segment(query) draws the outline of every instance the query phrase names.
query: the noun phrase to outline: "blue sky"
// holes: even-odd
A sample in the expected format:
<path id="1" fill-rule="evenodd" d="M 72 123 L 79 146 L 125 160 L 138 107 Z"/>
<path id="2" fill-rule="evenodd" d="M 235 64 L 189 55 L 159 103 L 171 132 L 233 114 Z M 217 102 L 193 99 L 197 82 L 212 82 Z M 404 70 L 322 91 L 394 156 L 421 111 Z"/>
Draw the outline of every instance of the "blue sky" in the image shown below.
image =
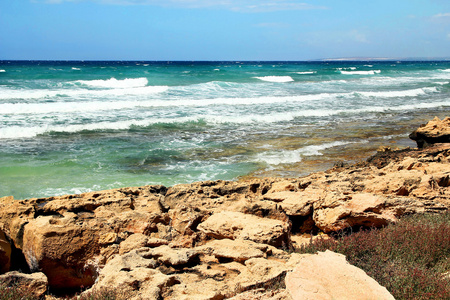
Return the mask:
<path id="1" fill-rule="evenodd" d="M 356 0 L 209 0 L 0 0 L 0 59 L 87 60 L 304 60 L 328 58 L 373 57 L 405 58 L 414 57 L 450 57 L 450 0 L 374 0 L 370 1 Z"/>

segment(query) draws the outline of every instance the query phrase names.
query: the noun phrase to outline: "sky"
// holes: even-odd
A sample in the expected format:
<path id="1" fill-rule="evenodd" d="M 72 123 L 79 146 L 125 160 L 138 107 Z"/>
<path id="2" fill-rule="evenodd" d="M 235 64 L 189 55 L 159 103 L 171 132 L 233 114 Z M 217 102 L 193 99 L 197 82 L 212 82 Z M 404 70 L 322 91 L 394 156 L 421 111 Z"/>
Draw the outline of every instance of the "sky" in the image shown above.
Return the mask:
<path id="1" fill-rule="evenodd" d="M 0 60 L 206 60 L 310 60 L 332 58 L 450 58 L 450 0 L 299 0 L 79 0 L 0 0 Z"/>

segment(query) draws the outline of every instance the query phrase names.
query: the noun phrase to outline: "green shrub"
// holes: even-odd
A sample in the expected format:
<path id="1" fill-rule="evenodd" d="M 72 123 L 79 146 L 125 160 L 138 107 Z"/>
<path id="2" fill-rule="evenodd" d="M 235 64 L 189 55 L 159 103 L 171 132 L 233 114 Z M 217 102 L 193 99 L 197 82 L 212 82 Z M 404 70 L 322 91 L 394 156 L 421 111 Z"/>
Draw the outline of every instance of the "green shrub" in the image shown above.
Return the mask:
<path id="1" fill-rule="evenodd" d="M 349 235 L 342 235 L 330 240 L 319 239 L 305 246 L 301 247 L 298 251 L 302 253 L 312 253 L 329 250 L 344 254 L 350 263 L 362 269 L 390 291 L 396 299 L 450 299 L 450 278 L 444 278 L 443 273 L 450 271 L 450 212 L 441 214 L 432 214 L 416 215 L 403 218 L 396 224 L 378 230 L 374 229 L 362 231 Z"/>

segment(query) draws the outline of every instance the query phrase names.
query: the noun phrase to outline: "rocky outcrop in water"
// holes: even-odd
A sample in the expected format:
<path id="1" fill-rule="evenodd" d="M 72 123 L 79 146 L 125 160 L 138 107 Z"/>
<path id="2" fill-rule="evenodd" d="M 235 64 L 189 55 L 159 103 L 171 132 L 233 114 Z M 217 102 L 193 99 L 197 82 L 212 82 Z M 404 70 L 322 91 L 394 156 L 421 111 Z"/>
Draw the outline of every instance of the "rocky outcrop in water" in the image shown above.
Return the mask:
<path id="1" fill-rule="evenodd" d="M 440 120 L 437 116 L 426 124 L 421 125 L 419 128 L 409 135 L 410 138 L 416 141 L 419 148 L 423 148 L 424 146 L 431 145 L 437 143 L 450 143 L 450 117 L 444 118 L 446 119 Z"/>
<path id="2" fill-rule="evenodd" d="M 304 234 L 328 233 L 364 227 L 380 227 L 398 220 L 402 215 L 429 212 L 438 213 L 450 208 L 450 144 L 437 144 L 422 150 L 410 149 L 380 152 L 364 162 L 349 166 L 342 165 L 331 170 L 293 179 L 275 178 L 253 179 L 237 181 L 208 181 L 172 186 L 146 186 L 37 199 L 15 200 L 10 197 L 0 198 L 0 256 L 2 271 L 7 272 L 11 255 L 17 258 L 15 265 L 26 264 L 32 272 L 43 272 L 48 279 L 48 285 L 54 291 L 78 290 L 82 287 L 121 289 L 131 299 L 226 299 L 288 299 L 299 292 L 294 279 L 285 283 L 286 274 L 290 278 L 299 272 L 297 266 L 316 256 L 298 254 L 287 251 L 296 247 Z M 310 275 L 305 273 L 302 280 Z"/>

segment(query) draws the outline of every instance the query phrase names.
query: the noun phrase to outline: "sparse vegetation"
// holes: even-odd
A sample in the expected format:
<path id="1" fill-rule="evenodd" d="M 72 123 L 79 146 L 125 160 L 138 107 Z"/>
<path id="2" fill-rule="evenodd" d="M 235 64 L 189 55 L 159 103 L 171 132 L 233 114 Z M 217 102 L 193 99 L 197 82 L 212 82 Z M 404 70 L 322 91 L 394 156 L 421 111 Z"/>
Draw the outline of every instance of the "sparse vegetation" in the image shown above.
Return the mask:
<path id="1" fill-rule="evenodd" d="M 21 287 L 15 284 L 9 285 L 4 282 L 0 282 L 0 300 L 39 300 L 39 298 L 34 294 L 32 290 Z M 73 300 L 124 300 L 128 298 L 125 294 L 118 291 L 112 290 L 103 289 L 99 290 L 96 290 L 82 294 L 81 296 L 67 297 L 64 299 Z"/>
<path id="2" fill-rule="evenodd" d="M 330 239 L 317 239 L 308 244 L 297 250 L 302 253 L 312 253 L 329 250 L 344 254 L 350 263 L 362 269 L 390 291 L 396 299 L 450 299 L 450 212 L 440 214 L 432 214 L 414 215 L 402 218 L 397 224 L 387 226 L 382 229 L 365 230 L 350 234 L 342 234 Z M 4 282 L 0 282 L 0 300 L 37 300 L 32 291 L 21 288 L 15 285 L 9 286 Z M 90 300 L 116 300 L 127 299 L 126 295 L 114 290 L 97 290 L 71 299 Z M 284 287 L 277 281 L 274 285 L 278 288 Z"/>
<path id="3" fill-rule="evenodd" d="M 38 299 L 33 293 L 30 289 L 25 289 L 27 288 L 20 287 L 15 284 L 8 285 L 6 282 L 0 281 L 0 300 L 36 300 Z"/>
<path id="4" fill-rule="evenodd" d="M 429 214 L 408 216 L 402 219 L 396 224 L 377 230 L 366 230 L 348 235 L 343 234 L 332 239 L 319 239 L 299 249 L 301 253 L 312 253 L 329 250 L 344 254 L 350 263 L 362 269 L 390 291 L 396 299 L 450 299 L 450 275 L 445 273 L 450 272 L 450 212 L 440 214 Z"/>
<path id="5" fill-rule="evenodd" d="M 113 290 L 101 289 L 99 290 L 95 290 L 84 294 L 78 298 L 75 299 L 79 300 L 123 300 L 127 299 L 126 295 L 117 291 Z"/>

